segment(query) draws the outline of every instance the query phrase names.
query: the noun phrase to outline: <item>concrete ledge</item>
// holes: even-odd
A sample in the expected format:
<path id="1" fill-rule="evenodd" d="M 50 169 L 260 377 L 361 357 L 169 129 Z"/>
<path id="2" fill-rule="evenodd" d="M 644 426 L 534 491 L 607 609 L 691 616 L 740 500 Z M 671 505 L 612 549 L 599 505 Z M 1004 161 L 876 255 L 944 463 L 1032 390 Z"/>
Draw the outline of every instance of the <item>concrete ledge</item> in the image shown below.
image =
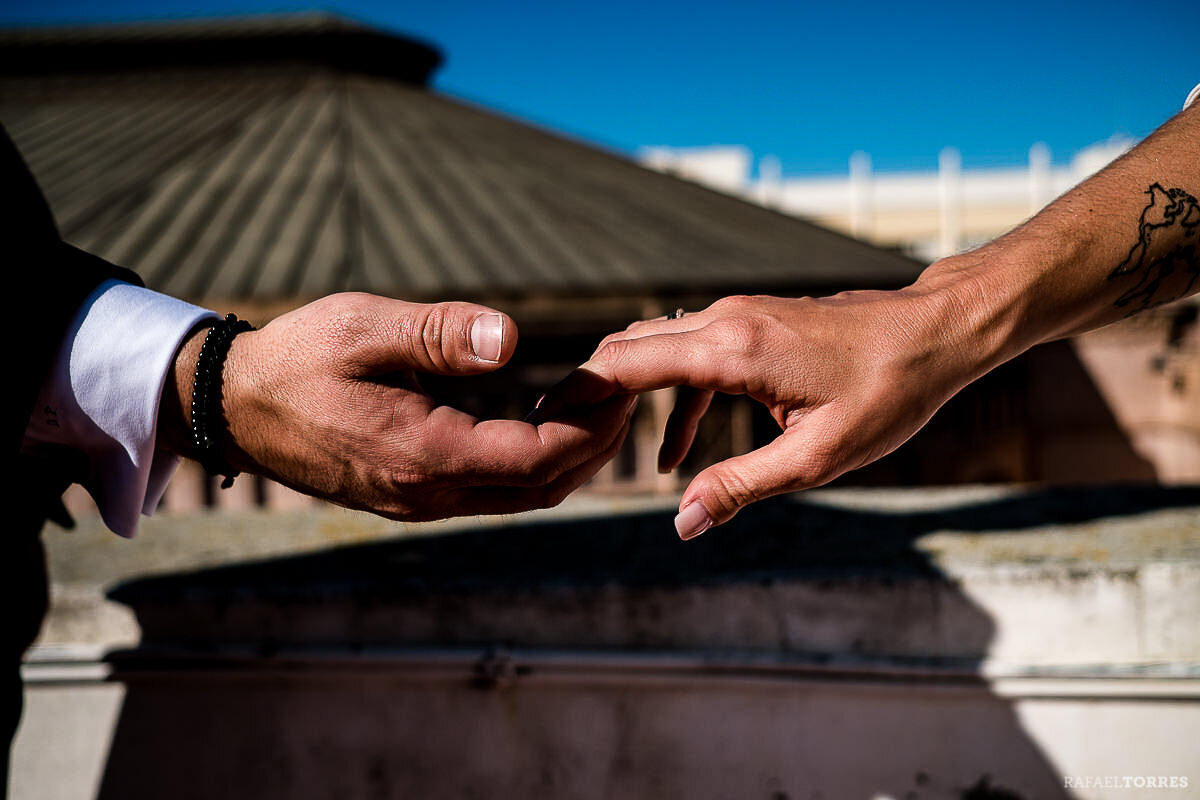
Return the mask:
<path id="1" fill-rule="evenodd" d="M 691 543 L 672 536 L 672 501 L 576 501 L 554 512 L 501 520 L 405 527 L 339 511 L 152 520 L 134 543 L 94 530 L 47 537 L 59 615 L 26 665 L 28 713 L 17 743 L 14 797 L 205 798 L 238 794 L 292 800 L 333 797 L 840 798 L 1165 800 L 1190 796 L 1200 784 L 1195 758 L 1200 717 L 1200 488 L 1125 488 L 1100 490 L 823 491 L 765 502 Z M 1110 787 L 1147 775 L 1155 789 Z M 1080 789 L 1079 776 L 1106 778 Z"/>
<path id="2" fill-rule="evenodd" d="M 991 662 L 1023 666 L 1200 662 L 1200 559 L 1200 488 L 1101 490 L 829 491 L 772 500 L 746 510 L 734 522 L 686 544 L 671 535 L 671 510 L 652 507 L 599 515 L 560 513 L 490 524 L 416 526 L 311 553 L 135 578 L 108 591 L 111 598 L 134 610 L 145 646 L 256 647 L 264 654 L 291 647 L 498 645 L 535 648 L 751 651 L 811 656 Z M 239 532 L 263 545 L 293 534 L 291 518 L 283 525 Z"/>

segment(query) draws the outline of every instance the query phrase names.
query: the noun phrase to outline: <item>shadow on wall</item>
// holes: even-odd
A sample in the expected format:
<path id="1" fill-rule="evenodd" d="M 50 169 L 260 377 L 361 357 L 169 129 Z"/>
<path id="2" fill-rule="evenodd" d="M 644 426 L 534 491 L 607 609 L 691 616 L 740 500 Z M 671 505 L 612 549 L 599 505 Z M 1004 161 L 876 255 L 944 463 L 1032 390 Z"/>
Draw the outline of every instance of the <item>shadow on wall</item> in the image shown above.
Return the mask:
<path id="1" fill-rule="evenodd" d="M 139 649 L 114 656 L 115 677 L 128 687 L 104 776 L 101 798 L 254 796 L 259 798 L 508 797 L 968 798 L 972 800 L 1065 797 L 1061 778 L 1024 731 L 1009 701 L 992 693 L 978 671 L 996 631 L 989 615 L 915 545 L 930 531 L 1013 532 L 1198 502 L 1196 490 L 1145 489 L 1038 491 L 964 505 L 888 511 L 777 498 L 744 510 L 733 522 L 687 544 L 671 536 L 671 514 L 659 512 L 522 524 L 418 539 L 401 539 L 234 567 L 132 581 L 111 592 L 136 612 L 145 639 Z"/>

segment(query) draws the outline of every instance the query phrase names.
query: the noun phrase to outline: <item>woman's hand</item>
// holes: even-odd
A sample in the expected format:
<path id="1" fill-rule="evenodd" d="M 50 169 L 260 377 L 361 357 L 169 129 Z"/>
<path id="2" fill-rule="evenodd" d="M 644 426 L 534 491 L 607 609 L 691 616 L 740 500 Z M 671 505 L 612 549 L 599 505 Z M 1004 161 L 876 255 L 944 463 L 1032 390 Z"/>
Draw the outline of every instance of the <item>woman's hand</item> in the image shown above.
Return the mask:
<path id="1" fill-rule="evenodd" d="M 890 453 L 921 428 L 944 402 L 975 376 L 972 359 L 959 356 L 965 338 L 978 333 L 942 294 L 913 287 L 899 291 L 849 292 L 825 298 L 730 297 L 682 318 L 638 322 L 604 340 L 592 357 L 544 399 L 534 417 L 543 420 L 613 396 L 683 386 L 667 425 L 659 458 L 660 469 L 671 470 L 683 460 L 713 392 L 747 395 L 764 405 L 779 425 L 782 433 L 766 447 L 712 465 L 695 477 L 683 495 L 675 526 L 685 540 L 729 519 L 742 507 L 775 494 L 817 486 Z"/>

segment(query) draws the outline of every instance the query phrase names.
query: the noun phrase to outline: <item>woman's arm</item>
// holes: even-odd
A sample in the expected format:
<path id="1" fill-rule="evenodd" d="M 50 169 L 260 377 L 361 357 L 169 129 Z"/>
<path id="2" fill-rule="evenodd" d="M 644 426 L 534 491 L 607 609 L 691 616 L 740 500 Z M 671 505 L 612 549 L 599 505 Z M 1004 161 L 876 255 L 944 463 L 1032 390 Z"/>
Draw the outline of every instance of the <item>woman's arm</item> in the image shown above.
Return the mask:
<path id="1" fill-rule="evenodd" d="M 973 380 L 1037 344 L 1082 332 L 1200 291 L 1200 109 L 1200 102 L 1173 118 L 1135 148 L 1010 233 L 978 249 L 933 263 L 912 286 L 896 291 L 848 292 L 824 298 L 733 297 L 681 318 L 644 321 L 606 339 L 590 360 L 545 398 L 536 415 L 546 419 L 573 405 L 593 403 L 610 395 L 689 385 L 668 423 L 659 464 L 674 469 L 686 453 L 713 391 L 748 395 L 765 404 L 782 428 L 781 435 L 763 448 L 710 466 L 694 479 L 683 495 L 675 527 L 685 539 L 731 518 L 741 507 L 774 494 L 817 486 L 886 455 L 918 431 L 944 402 Z"/>

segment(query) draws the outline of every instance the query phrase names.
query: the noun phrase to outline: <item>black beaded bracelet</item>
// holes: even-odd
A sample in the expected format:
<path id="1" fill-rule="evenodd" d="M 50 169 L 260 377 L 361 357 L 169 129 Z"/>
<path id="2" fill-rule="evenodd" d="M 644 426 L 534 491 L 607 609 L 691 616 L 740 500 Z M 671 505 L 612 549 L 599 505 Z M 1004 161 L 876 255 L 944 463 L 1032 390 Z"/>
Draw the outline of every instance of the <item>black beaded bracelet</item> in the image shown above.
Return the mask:
<path id="1" fill-rule="evenodd" d="M 230 313 L 209 328 L 201 347 L 195 370 L 191 409 L 192 435 L 198 459 L 210 475 L 224 475 L 221 488 L 229 488 L 240 473 L 229 465 L 220 449 L 220 437 L 226 427 L 222 404 L 223 366 L 233 339 L 240 333 L 255 329 L 252 325 Z"/>

